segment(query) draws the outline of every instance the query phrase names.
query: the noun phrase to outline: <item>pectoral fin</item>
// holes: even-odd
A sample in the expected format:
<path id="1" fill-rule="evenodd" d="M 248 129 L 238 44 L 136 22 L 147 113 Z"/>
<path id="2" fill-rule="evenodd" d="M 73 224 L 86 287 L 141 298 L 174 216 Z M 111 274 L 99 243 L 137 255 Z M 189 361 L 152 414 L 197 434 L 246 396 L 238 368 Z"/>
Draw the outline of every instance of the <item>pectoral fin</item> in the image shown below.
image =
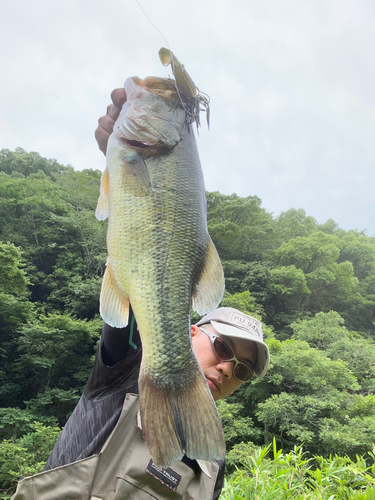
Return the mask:
<path id="1" fill-rule="evenodd" d="M 192 297 L 192 307 L 198 314 L 202 315 L 206 314 L 219 305 L 224 293 L 225 285 L 224 274 L 218 253 L 210 237 L 209 236 L 206 252 L 204 268 L 203 269 L 198 282 L 195 287 Z"/>
<path id="2" fill-rule="evenodd" d="M 100 195 L 98 200 L 97 207 L 95 213 L 96 218 L 100 221 L 105 220 L 108 216 L 108 206 L 109 184 L 109 175 L 108 170 L 106 167 L 101 177 L 100 191 Z"/>
<path id="3" fill-rule="evenodd" d="M 111 267 L 109 262 L 107 262 L 107 266 L 103 278 L 100 299 L 100 314 L 104 321 L 111 326 L 119 328 L 127 326 L 129 315 L 129 300 L 119 289 L 115 281 Z"/>
<path id="4" fill-rule="evenodd" d="M 124 161 L 123 166 L 123 187 L 125 191 L 135 196 L 145 196 L 150 193 L 151 185 L 151 181 L 148 169 L 146 163 L 141 155 L 137 155 L 135 158 L 130 161 Z"/>

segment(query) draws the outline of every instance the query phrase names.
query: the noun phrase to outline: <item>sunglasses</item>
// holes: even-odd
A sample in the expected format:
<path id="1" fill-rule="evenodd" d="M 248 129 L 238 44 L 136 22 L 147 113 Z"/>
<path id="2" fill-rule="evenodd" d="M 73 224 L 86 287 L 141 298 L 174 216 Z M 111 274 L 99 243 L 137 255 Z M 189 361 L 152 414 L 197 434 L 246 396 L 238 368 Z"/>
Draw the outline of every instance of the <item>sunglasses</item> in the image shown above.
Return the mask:
<path id="1" fill-rule="evenodd" d="M 249 381 L 253 377 L 254 373 L 254 368 L 238 360 L 231 345 L 225 340 L 219 336 L 199 327 L 199 329 L 209 336 L 214 351 L 218 358 L 223 361 L 235 361 L 233 368 L 233 374 L 239 381 L 244 382 Z"/>

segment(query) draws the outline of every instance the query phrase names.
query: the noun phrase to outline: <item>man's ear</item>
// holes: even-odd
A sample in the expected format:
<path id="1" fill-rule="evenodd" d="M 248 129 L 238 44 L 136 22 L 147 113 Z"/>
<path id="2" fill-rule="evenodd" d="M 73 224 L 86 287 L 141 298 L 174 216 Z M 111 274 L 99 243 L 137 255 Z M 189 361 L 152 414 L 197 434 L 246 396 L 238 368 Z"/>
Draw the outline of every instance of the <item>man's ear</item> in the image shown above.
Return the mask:
<path id="1" fill-rule="evenodd" d="M 193 339 L 199 336 L 201 332 L 198 326 L 194 325 L 192 325 L 191 328 L 191 335 L 192 339 Z"/>

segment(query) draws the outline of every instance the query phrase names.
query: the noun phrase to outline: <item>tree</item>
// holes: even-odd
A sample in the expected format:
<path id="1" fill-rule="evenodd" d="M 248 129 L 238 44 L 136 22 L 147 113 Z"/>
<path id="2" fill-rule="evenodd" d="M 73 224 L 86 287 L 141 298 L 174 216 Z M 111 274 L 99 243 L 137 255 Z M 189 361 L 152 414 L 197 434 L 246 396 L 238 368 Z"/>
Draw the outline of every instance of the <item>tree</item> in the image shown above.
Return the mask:
<path id="1" fill-rule="evenodd" d="M 280 440 L 285 448 L 290 449 L 297 443 L 304 443 L 304 448 L 313 453 L 324 450 L 326 452 L 329 446 L 329 439 L 326 431 L 328 421 L 335 422 L 336 428 L 343 427 L 341 432 L 345 434 L 346 417 L 358 403 L 358 398 L 364 398 L 360 394 L 354 395 L 361 388 L 352 372 L 342 360 L 331 360 L 320 351 L 311 347 L 305 342 L 292 339 L 281 343 L 278 350 L 271 350 L 272 366 L 263 383 L 267 384 L 269 397 L 258 404 L 255 414 L 258 420 L 264 424 L 268 435 L 274 435 Z M 347 448 L 346 453 L 362 453 L 369 450 L 369 443 L 361 441 L 356 448 Z M 375 426 L 375 415 L 368 415 L 372 419 Z"/>
<path id="2" fill-rule="evenodd" d="M 26 268 L 31 281 L 34 285 L 31 290 L 33 301 L 45 300 L 45 290 L 43 286 L 43 278 L 51 272 L 53 265 L 58 253 L 56 244 L 50 244 L 55 232 L 55 228 L 51 219 L 51 214 L 61 215 L 67 212 L 67 208 L 61 199 L 59 190 L 55 183 L 41 171 L 36 174 L 31 174 L 26 178 L 19 174 L 14 174 L 10 176 L 0 172 L 0 237 L 5 241 L 9 241 L 22 248 L 25 254 Z"/>
<path id="3" fill-rule="evenodd" d="M 305 306 L 311 292 L 307 286 L 305 274 L 293 265 L 289 266 L 279 266 L 270 270 L 269 275 L 269 281 L 266 288 L 266 300 L 263 302 L 266 315 L 267 322 L 271 323 L 279 332 L 292 321 L 302 316 L 306 308 Z"/>
<path id="4" fill-rule="evenodd" d="M 315 232 L 318 226 L 316 220 L 312 217 L 306 216 L 306 212 L 302 209 L 297 209 L 292 208 L 287 211 L 280 214 L 275 220 L 275 230 L 278 240 L 278 245 L 287 242 L 293 238 L 300 237 L 306 237 Z"/>
<path id="5" fill-rule="evenodd" d="M 229 196 L 222 195 L 217 192 L 207 194 L 208 227 L 209 232 L 215 244 L 219 254 L 222 259 L 231 260 L 255 260 L 260 258 L 265 251 L 273 245 L 273 233 L 272 216 L 261 207 L 261 201 L 258 197 L 250 196 L 246 198 L 242 198 L 234 194 Z"/>
<path id="6" fill-rule="evenodd" d="M 345 315 L 351 303 L 355 301 L 358 284 L 358 279 L 354 276 L 353 265 L 350 261 L 337 262 L 340 255 L 340 238 L 318 231 L 306 237 L 299 237 L 282 244 L 275 252 L 275 258 L 279 266 L 294 266 L 304 273 L 309 295 L 307 300 L 301 301 L 301 311 L 313 314 L 322 311 L 336 310 Z"/>
<path id="7" fill-rule="evenodd" d="M 48 160 L 40 156 L 39 153 L 33 152 L 28 153 L 21 148 L 16 148 L 14 152 L 7 149 L 0 150 L 0 171 L 10 175 L 15 173 L 19 173 L 26 177 L 34 173 L 43 172 L 48 176 L 52 178 L 57 174 L 62 173 L 67 167 L 58 164 L 56 160 Z"/>
<path id="8" fill-rule="evenodd" d="M 222 307 L 231 307 L 240 310 L 246 314 L 251 315 L 261 320 L 261 317 L 263 312 L 262 307 L 257 304 L 254 298 L 249 291 L 247 291 L 240 293 L 231 295 L 226 291 L 220 305 Z"/>
<path id="9" fill-rule="evenodd" d="M 361 394 L 371 394 L 375 392 L 375 344 L 373 340 L 364 338 L 356 332 L 348 331 L 344 325 L 344 321 L 337 312 L 331 311 L 328 313 L 319 313 L 313 318 L 291 324 L 294 338 L 308 342 L 310 346 L 318 349 L 331 359 L 344 361 L 361 385 Z"/>
<path id="10" fill-rule="evenodd" d="M 375 271 L 375 238 L 366 236 L 366 235 L 353 230 L 349 231 L 341 238 L 340 243 L 341 248 L 339 262 L 350 261 L 353 266 L 355 276 L 362 282 L 371 275 L 374 275 Z"/>
<path id="11" fill-rule="evenodd" d="M 20 249 L 11 244 L 5 244 L 0 242 L 0 337 L 2 345 L 11 341 L 17 330 L 17 327 L 29 319 L 31 312 L 31 305 L 28 301 L 27 285 L 29 281 L 23 268 L 24 266 Z"/>
<path id="12" fill-rule="evenodd" d="M 87 379 L 92 366 L 95 347 L 99 338 L 102 321 L 97 320 L 89 322 L 74 319 L 66 315 L 51 314 L 47 316 L 43 316 L 23 328 L 19 341 L 19 355 L 15 368 L 18 384 L 18 400 L 27 402 L 27 406 L 34 414 L 52 416 L 56 417 L 61 425 L 63 425 L 76 403 Z"/>
<path id="13" fill-rule="evenodd" d="M 18 439 L 8 440 L 3 440 L 0 444 L 0 486 L 1 498 L 5 500 L 11 499 L 10 495 L 15 492 L 17 482 L 24 477 L 33 475 L 41 472 L 49 455 L 50 451 L 59 435 L 60 431 L 58 427 L 43 426 L 41 423 L 35 422 L 31 427 L 31 431 Z"/>
<path id="14" fill-rule="evenodd" d="M 297 268 L 302 270 L 306 275 L 322 267 L 325 267 L 334 263 L 338 260 L 340 253 L 340 240 L 336 237 L 332 235 L 328 235 L 320 231 L 316 231 L 308 236 L 294 238 L 283 244 L 275 251 L 275 257 L 278 265 L 288 266 L 293 265 Z"/>
<path id="15" fill-rule="evenodd" d="M 22 254 L 19 248 L 9 243 L 5 244 L 0 242 L 0 356 L 1 360 L 0 377 L 0 399 L 3 405 L 13 405 L 15 402 L 13 397 L 14 385 L 13 369 L 16 358 L 16 349 L 19 335 L 18 331 L 26 322 L 32 318 L 33 309 L 32 305 L 28 300 L 28 295 L 27 286 L 29 282 L 28 278 L 24 270 L 24 264 L 22 260 Z"/>

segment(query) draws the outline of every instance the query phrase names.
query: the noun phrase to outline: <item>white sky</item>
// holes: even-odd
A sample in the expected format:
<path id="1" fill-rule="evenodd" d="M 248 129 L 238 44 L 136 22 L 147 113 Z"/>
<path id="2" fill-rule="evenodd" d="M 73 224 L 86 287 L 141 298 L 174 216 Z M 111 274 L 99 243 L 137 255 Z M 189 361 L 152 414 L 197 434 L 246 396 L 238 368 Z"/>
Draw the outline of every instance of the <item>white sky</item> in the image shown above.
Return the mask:
<path id="1" fill-rule="evenodd" d="M 370 0 L 172 0 L 139 0 L 148 16 L 167 39 L 170 47 L 185 66 L 199 88 L 211 97 L 211 131 L 202 126 L 198 142 L 207 190 L 243 196 L 258 195 L 263 201 L 263 206 L 275 215 L 292 207 L 304 209 L 321 223 L 332 217 L 343 229 L 366 229 L 368 235 L 375 235 L 375 2 Z M 93 135 L 99 116 L 104 115 L 112 89 L 120 87 L 128 76 L 167 76 L 171 72 L 160 64 L 157 51 L 167 44 L 149 22 L 134 0 L 0 0 L 0 68 L 0 148 L 22 148 L 73 166 L 78 170 L 89 168 L 104 170 L 105 159 L 98 149 Z"/>

